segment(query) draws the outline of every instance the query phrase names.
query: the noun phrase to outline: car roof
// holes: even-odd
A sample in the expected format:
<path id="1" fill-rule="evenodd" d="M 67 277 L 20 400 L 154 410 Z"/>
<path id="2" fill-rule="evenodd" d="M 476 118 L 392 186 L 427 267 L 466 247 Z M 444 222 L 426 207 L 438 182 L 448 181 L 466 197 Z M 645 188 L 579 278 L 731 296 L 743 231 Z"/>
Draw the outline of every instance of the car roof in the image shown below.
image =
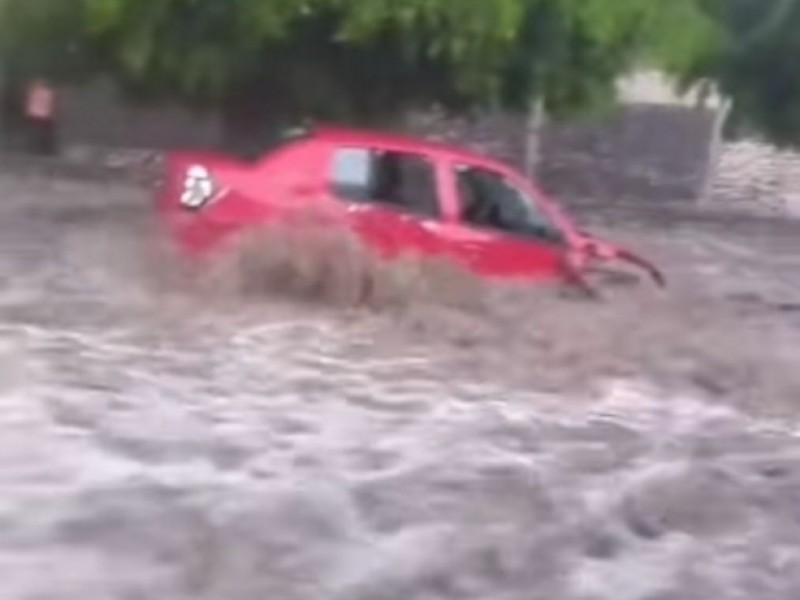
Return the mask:
<path id="1" fill-rule="evenodd" d="M 509 169 L 509 165 L 483 154 L 449 143 L 430 140 L 410 135 L 397 133 L 384 130 L 346 127 L 331 125 L 321 125 L 313 128 L 309 131 L 309 137 L 331 141 L 342 144 L 354 144 L 370 146 L 389 146 L 400 151 L 421 152 L 435 154 L 444 154 L 457 160 L 462 160 Z"/>

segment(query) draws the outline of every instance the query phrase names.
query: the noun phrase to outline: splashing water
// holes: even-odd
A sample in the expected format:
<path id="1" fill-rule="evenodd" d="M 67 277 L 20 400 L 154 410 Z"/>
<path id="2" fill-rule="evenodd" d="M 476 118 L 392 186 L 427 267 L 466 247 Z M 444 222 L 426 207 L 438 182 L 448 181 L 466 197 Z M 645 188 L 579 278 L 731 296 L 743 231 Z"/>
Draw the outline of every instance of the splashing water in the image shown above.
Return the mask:
<path id="1" fill-rule="evenodd" d="M 672 271 L 675 285 L 666 295 L 645 288 L 623 291 L 602 302 L 574 301 L 547 287 L 487 285 L 444 264 L 377 265 L 345 235 L 262 231 L 202 270 L 165 259 L 150 240 L 139 193 L 112 187 L 0 178 L 0 550 L 0 582 L 8 599 L 300 599 L 659 600 L 669 598 L 798 598 L 800 550 L 796 537 L 799 447 L 796 428 L 798 321 L 789 307 L 796 294 L 798 252 L 757 253 L 758 245 L 797 244 L 787 237 L 657 228 L 627 232 L 650 245 Z"/>

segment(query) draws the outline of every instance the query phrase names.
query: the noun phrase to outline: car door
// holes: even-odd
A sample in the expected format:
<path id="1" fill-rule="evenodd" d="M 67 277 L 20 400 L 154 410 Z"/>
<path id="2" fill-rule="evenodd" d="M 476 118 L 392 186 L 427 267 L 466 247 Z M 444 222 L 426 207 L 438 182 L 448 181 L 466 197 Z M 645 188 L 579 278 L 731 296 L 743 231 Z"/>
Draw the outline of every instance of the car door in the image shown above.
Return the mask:
<path id="1" fill-rule="evenodd" d="M 563 275 L 565 254 L 569 248 L 564 234 L 528 191 L 502 172 L 480 165 L 462 163 L 451 165 L 451 188 L 456 198 L 457 218 L 448 235 L 449 253 L 457 262 L 482 275 L 501 278 L 556 279 Z"/>
<path id="2" fill-rule="evenodd" d="M 384 258 L 391 259 L 406 255 L 419 255 L 428 256 L 443 252 L 443 242 L 429 225 L 438 220 L 440 213 L 436 168 L 434 163 L 424 155 L 387 149 L 352 146 L 342 146 L 334 150 L 331 175 L 331 193 L 337 201 L 344 203 L 349 225 L 364 242 Z"/>

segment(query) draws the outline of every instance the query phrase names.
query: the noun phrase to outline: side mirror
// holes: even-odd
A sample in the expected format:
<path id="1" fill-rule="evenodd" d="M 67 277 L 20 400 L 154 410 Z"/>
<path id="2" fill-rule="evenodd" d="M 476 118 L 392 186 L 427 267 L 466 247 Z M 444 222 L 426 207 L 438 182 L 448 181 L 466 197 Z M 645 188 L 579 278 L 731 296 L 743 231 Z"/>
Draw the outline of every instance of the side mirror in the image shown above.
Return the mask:
<path id="1" fill-rule="evenodd" d="M 605 262 L 618 261 L 640 268 L 648 274 L 658 287 L 666 287 L 666 277 L 654 264 L 627 249 L 581 232 L 581 236 L 575 247 L 578 264 L 585 264 L 592 261 L 601 261 Z"/>
<path id="2" fill-rule="evenodd" d="M 585 231 L 579 229 L 577 241 L 574 244 L 577 252 L 587 259 L 598 260 L 613 260 L 619 258 L 620 248 L 615 245 L 604 240 L 600 239 Z"/>

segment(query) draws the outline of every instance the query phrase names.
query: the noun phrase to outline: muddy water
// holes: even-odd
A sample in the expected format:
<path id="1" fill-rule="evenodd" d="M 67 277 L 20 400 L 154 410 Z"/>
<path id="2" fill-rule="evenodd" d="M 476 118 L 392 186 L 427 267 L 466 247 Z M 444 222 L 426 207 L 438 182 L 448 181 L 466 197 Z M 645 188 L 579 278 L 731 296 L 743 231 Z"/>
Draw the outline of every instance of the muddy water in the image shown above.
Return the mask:
<path id="1" fill-rule="evenodd" d="M 285 261 L 278 256 L 292 243 L 258 240 L 262 258 L 232 269 L 230 260 L 199 280 L 170 268 L 153 249 L 140 193 L 107 187 L 5 178 L 0 183 L 0 578 L 3 599 L 384 599 L 589 600 L 794 599 L 800 597 L 800 456 L 795 419 L 800 392 L 800 256 L 797 232 L 750 223 L 693 225 L 671 221 L 596 223 L 658 257 L 674 281 L 668 294 L 610 288 L 608 301 L 596 303 L 561 297 L 558 290 L 488 288 L 439 266 L 377 271 L 362 257 L 350 253 L 346 269 L 319 275 L 332 246 Z M 348 282 L 362 281 L 366 272 L 372 282 L 369 307 L 355 305 Z"/>

